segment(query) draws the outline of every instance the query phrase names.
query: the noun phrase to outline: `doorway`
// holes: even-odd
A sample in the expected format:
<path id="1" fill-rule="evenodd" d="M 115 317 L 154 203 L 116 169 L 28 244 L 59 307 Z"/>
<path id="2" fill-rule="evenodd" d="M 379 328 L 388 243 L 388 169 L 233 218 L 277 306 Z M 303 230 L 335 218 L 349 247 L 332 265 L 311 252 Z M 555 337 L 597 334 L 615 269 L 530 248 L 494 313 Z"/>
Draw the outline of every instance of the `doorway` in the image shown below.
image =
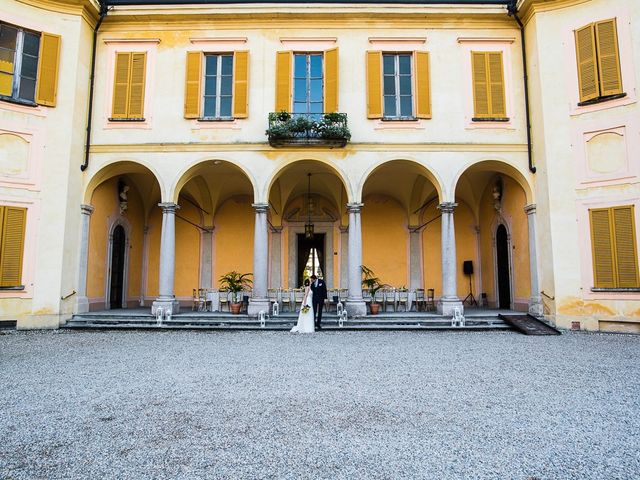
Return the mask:
<path id="1" fill-rule="evenodd" d="M 123 307 L 124 272 L 125 260 L 126 234 L 122 225 L 117 225 L 113 232 L 111 248 L 110 283 L 110 290 L 109 299 L 110 309 L 118 309 Z"/>
<path id="2" fill-rule="evenodd" d="M 503 309 L 511 309 L 511 290 L 510 277 L 509 254 L 509 241 L 507 231 L 505 226 L 501 224 L 498 227 L 496 233 L 496 254 L 497 268 L 498 290 L 498 308 Z"/>
<path id="3" fill-rule="evenodd" d="M 297 286 L 302 286 L 305 276 L 305 270 L 309 264 L 311 269 L 306 272 L 308 277 L 312 273 L 319 274 L 325 278 L 325 266 L 326 262 L 325 247 L 325 233 L 316 233 L 310 240 L 303 234 L 297 234 L 297 250 L 298 254 L 297 263 Z"/>

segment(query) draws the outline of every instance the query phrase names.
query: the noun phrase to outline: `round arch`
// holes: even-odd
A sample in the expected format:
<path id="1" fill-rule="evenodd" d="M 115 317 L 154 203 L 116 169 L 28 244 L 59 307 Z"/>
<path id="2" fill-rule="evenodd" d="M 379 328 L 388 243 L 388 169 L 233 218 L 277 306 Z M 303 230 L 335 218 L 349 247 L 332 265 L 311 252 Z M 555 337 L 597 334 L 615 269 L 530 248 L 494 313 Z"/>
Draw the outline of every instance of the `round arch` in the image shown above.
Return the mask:
<path id="1" fill-rule="evenodd" d="M 198 161 L 184 169 L 178 174 L 177 178 L 171 187 L 169 197 L 171 201 L 177 203 L 181 190 L 191 179 L 195 177 L 199 169 L 208 165 L 223 165 L 236 170 L 244 175 L 251 185 L 254 199 L 258 199 L 258 192 L 257 183 L 253 175 L 243 166 L 228 160 L 213 158 L 206 158 Z"/>
<path id="2" fill-rule="evenodd" d="M 416 167 L 420 173 L 432 183 L 438 195 L 439 202 L 444 201 L 444 195 L 441 178 L 429 168 L 422 163 L 414 159 L 404 158 L 393 158 L 389 159 L 383 160 L 372 165 L 366 170 L 359 183 L 356 190 L 356 199 L 361 202 L 362 196 L 366 182 L 370 179 L 373 174 L 381 168 L 392 163 L 404 163 Z"/>
<path id="3" fill-rule="evenodd" d="M 534 190 L 526 174 L 510 163 L 504 160 L 492 158 L 473 162 L 461 168 L 455 177 L 452 187 L 452 192 L 456 192 L 458 186 L 463 175 L 472 171 L 483 172 L 501 173 L 510 177 L 518 183 L 523 190 L 525 194 L 527 204 L 535 203 Z"/>
<path id="4" fill-rule="evenodd" d="M 149 174 L 155 181 L 160 191 L 161 199 L 163 190 L 164 190 L 160 175 L 153 167 L 145 162 L 137 160 L 117 160 L 103 166 L 90 177 L 87 182 L 84 190 L 83 203 L 87 204 L 91 204 L 91 199 L 97 187 L 106 181 L 116 176 L 128 174 Z"/>

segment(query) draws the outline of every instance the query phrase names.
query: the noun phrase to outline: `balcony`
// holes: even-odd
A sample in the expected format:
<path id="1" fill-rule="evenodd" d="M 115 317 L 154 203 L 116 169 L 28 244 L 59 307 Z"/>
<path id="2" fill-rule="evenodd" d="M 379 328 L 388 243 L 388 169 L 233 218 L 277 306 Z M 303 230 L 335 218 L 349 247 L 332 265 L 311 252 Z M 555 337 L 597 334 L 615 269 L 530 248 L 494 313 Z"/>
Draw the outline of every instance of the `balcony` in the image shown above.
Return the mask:
<path id="1" fill-rule="evenodd" d="M 269 143 L 273 147 L 300 146 L 322 146 L 330 148 L 344 148 L 352 136 L 347 126 L 347 114 L 341 113 L 297 114 L 284 112 L 269 112 L 269 127 L 266 133 Z"/>

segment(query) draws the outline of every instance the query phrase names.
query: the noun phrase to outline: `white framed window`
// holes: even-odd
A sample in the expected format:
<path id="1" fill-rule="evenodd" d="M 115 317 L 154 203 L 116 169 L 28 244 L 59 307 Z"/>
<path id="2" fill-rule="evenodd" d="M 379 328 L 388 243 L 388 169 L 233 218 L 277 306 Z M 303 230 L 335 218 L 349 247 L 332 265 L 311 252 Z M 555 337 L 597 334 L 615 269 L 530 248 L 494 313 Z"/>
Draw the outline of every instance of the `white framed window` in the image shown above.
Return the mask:
<path id="1" fill-rule="evenodd" d="M 293 114 L 319 114 L 323 113 L 324 107 L 324 82 L 323 59 L 323 53 L 294 53 L 293 98 Z"/>
<path id="2" fill-rule="evenodd" d="M 412 53 L 383 53 L 382 57 L 383 63 L 383 95 L 384 107 L 383 118 L 394 119 L 414 119 L 413 102 L 413 80 Z"/>
<path id="3" fill-rule="evenodd" d="M 36 89 L 39 53 L 40 49 L 40 33 L 34 32 L 15 26 L 0 21 L 0 96 L 35 105 L 36 99 Z"/>
<path id="4" fill-rule="evenodd" d="M 203 106 L 202 105 L 203 119 L 229 119 L 233 118 L 233 86 L 234 56 L 232 52 L 225 54 L 205 54 L 204 83 Z"/>

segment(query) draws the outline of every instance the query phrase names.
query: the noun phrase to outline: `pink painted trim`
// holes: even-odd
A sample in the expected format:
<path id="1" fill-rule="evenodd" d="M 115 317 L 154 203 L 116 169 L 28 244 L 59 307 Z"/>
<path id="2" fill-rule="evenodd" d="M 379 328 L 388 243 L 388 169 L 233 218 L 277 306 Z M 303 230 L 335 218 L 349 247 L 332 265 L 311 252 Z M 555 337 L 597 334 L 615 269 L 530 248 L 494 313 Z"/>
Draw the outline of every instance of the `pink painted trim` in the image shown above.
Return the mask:
<path id="1" fill-rule="evenodd" d="M 27 219 L 25 231 L 25 241 L 23 257 L 22 274 L 22 284 L 26 288 L 21 291 L 0 291 L 0 299 L 13 298 L 19 298 L 24 299 L 33 298 L 34 284 L 34 273 L 37 254 L 37 243 L 38 223 L 40 216 L 40 209 L 39 200 L 35 200 L 24 199 L 2 195 L 0 198 L 0 205 L 27 208 Z"/>
<path id="2" fill-rule="evenodd" d="M 14 122 L 8 123 L 0 121 L 0 134 L 5 134 L 14 135 L 24 140 L 28 145 L 28 153 L 26 171 L 24 174 L 12 176 L 8 175 L 0 175 L 0 187 L 21 188 L 33 191 L 39 191 L 41 180 L 41 167 L 43 163 L 44 151 L 44 145 L 46 145 L 46 130 L 42 129 L 32 129 L 24 127 L 18 127 Z"/>

